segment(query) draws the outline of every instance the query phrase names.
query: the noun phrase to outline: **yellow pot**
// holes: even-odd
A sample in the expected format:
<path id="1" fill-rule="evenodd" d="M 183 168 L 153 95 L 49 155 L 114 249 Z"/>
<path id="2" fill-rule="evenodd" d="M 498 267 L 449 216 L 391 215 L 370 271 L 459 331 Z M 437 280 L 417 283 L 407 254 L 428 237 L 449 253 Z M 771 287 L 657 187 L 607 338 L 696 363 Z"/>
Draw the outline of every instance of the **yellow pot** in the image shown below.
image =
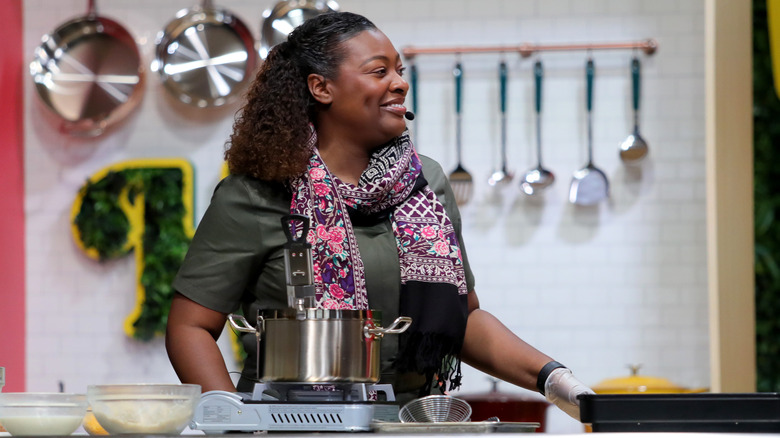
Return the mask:
<path id="1" fill-rule="evenodd" d="M 641 366 L 635 365 L 630 366 L 631 374 L 627 376 L 607 379 L 600 382 L 592 388 L 597 394 L 625 394 L 658 393 L 693 393 L 706 392 L 708 388 L 698 388 L 692 389 L 679 386 L 667 379 L 659 377 L 645 376 L 638 375 L 638 371 Z"/>

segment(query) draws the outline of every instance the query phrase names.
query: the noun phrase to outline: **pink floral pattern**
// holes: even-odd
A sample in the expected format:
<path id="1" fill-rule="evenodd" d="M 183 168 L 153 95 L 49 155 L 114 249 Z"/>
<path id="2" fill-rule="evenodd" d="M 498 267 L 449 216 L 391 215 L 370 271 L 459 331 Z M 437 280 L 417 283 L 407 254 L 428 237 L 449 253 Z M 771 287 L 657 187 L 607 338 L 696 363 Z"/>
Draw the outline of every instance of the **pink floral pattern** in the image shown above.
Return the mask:
<path id="1" fill-rule="evenodd" d="M 443 207 L 431 189 L 427 186 L 413 194 L 414 184 L 421 173 L 422 165 L 406 133 L 384 147 L 379 148 L 364 175 L 374 175 L 356 186 L 341 181 L 330 173 L 316 150 L 316 133 L 312 134 L 310 145 L 315 152 L 310 158 L 308 172 L 291 182 L 293 193 L 291 212 L 311 217 L 312 229 L 306 239 L 313 247 L 315 287 L 318 307 L 330 309 L 368 309 L 364 269 L 347 208 L 356 208 L 367 215 L 392 208 L 391 220 L 399 253 L 402 285 L 411 280 L 456 285 L 460 295 L 468 293 L 460 250 L 454 228 Z M 383 167 L 385 163 L 391 163 L 388 168 Z"/>
<path id="2" fill-rule="evenodd" d="M 320 183 L 314 183 L 313 186 L 314 191 L 317 196 L 323 197 L 329 194 L 330 193 L 330 189 L 326 184 Z"/>
<path id="3" fill-rule="evenodd" d="M 440 240 L 436 242 L 435 242 L 433 246 L 433 251 L 440 256 L 446 256 L 449 254 L 450 250 L 449 244 L 445 241 L 444 240 Z"/>
<path id="4" fill-rule="evenodd" d="M 329 290 L 329 294 L 334 298 L 337 300 L 342 300 L 344 297 L 344 292 L 338 284 L 330 284 L 328 288 Z"/>
<path id="5" fill-rule="evenodd" d="M 425 225 L 427 226 L 422 227 L 420 231 L 420 234 L 426 239 L 430 239 L 428 240 L 435 238 L 437 235 L 435 228 L 429 225 Z"/>

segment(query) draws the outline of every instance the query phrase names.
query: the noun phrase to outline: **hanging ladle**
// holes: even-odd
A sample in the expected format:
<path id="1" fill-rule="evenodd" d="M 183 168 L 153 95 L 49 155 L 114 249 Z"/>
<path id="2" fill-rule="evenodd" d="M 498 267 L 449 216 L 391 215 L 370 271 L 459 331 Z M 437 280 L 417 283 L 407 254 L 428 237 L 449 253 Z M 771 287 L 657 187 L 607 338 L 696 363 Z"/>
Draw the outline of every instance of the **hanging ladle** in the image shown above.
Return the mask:
<path id="1" fill-rule="evenodd" d="M 639 111 L 640 89 L 640 63 L 637 57 L 634 56 L 631 63 L 632 79 L 632 88 L 634 124 L 633 133 L 628 136 L 620 145 L 620 158 L 626 164 L 639 164 L 648 154 L 648 146 L 645 140 L 641 136 L 639 132 Z"/>
<path id="2" fill-rule="evenodd" d="M 537 150 L 537 166 L 531 170 L 527 171 L 521 183 L 521 187 L 524 193 L 528 195 L 534 195 L 538 194 L 551 185 L 552 185 L 555 179 L 554 174 L 542 166 L 541 131 L 541 113 L 542 85 L 543 69 L 541 61 L 537 60 L 534 65 L 535 87 L 536 134 Z"/>
<path id="3" fill-rule="evenodd" d="M 501 167 L 493 172 L 488 180 L 490 186 L 502 185 L 511 182 L 513 175 L 507 169 L 507 156 L 506 152 L 507 134 L 506 105 L 507 83 L 507 67 L 506 62 L 502 60 L 499 65 L 500 95 L 501 133 Z"/>

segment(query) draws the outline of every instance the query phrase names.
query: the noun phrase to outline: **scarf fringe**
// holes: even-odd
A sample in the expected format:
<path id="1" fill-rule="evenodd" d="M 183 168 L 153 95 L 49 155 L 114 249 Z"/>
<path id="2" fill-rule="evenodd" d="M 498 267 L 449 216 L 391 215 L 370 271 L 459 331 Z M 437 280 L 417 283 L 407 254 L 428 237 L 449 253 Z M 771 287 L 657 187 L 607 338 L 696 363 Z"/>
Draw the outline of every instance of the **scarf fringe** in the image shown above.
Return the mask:
<path id="1" fill-rule="evenodd" d="M 402 372 L 412 371 L 425 375 L 427 379 L 426 385 L 421 389 L 421 396 L 430 393 L 431 384 L 435 375 L 437 385 L 444 390 L 452 391 L 460 387 L 462 378 L 461 363 L 459 356 L 462 345 L 462 340 L 456 340 L 450 337 L 434 333 L 417 333 L 404 337 L 403 346 L 393 365 Z"/>

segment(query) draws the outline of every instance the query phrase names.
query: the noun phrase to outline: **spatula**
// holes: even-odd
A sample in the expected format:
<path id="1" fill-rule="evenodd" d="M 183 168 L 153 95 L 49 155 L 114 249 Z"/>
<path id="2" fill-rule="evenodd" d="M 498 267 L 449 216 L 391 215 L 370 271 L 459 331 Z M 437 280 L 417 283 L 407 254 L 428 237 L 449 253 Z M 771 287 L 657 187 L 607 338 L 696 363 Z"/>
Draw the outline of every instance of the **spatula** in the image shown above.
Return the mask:
<path id="1" fill-rule="evenodd" d="M 608 197 L 609 189 L 609 184 L 605 173 L 593 165 L 593 157 L 592 112 L 593 82 L 595 69 L 593 60 L 589 58 L 586 65 L 586 70 L 587 92 L 586 99 L 588 138 L 588 161 L 585 167 L 578 170 L 574 173 L 570 187 L 569 198 L 569 202 L 579 205 L 588 206 L 597 204 Z"/>
<path id="2" fill-rule="evenodd" d="M 457 165 L 455 169 L 450 173 L 449 178 L 457 205 L 463 205 L 469 201 L 473 192 L 473 180 L 472 176 L 462 165 L 462 119 L 461 115 L 462 109 L 462 76 L 463 72 L 461 63 L 458 61 L 453 70 L 453 74 L 455 81 L 455 98 L 456 120 L 456 137 Z"/>

